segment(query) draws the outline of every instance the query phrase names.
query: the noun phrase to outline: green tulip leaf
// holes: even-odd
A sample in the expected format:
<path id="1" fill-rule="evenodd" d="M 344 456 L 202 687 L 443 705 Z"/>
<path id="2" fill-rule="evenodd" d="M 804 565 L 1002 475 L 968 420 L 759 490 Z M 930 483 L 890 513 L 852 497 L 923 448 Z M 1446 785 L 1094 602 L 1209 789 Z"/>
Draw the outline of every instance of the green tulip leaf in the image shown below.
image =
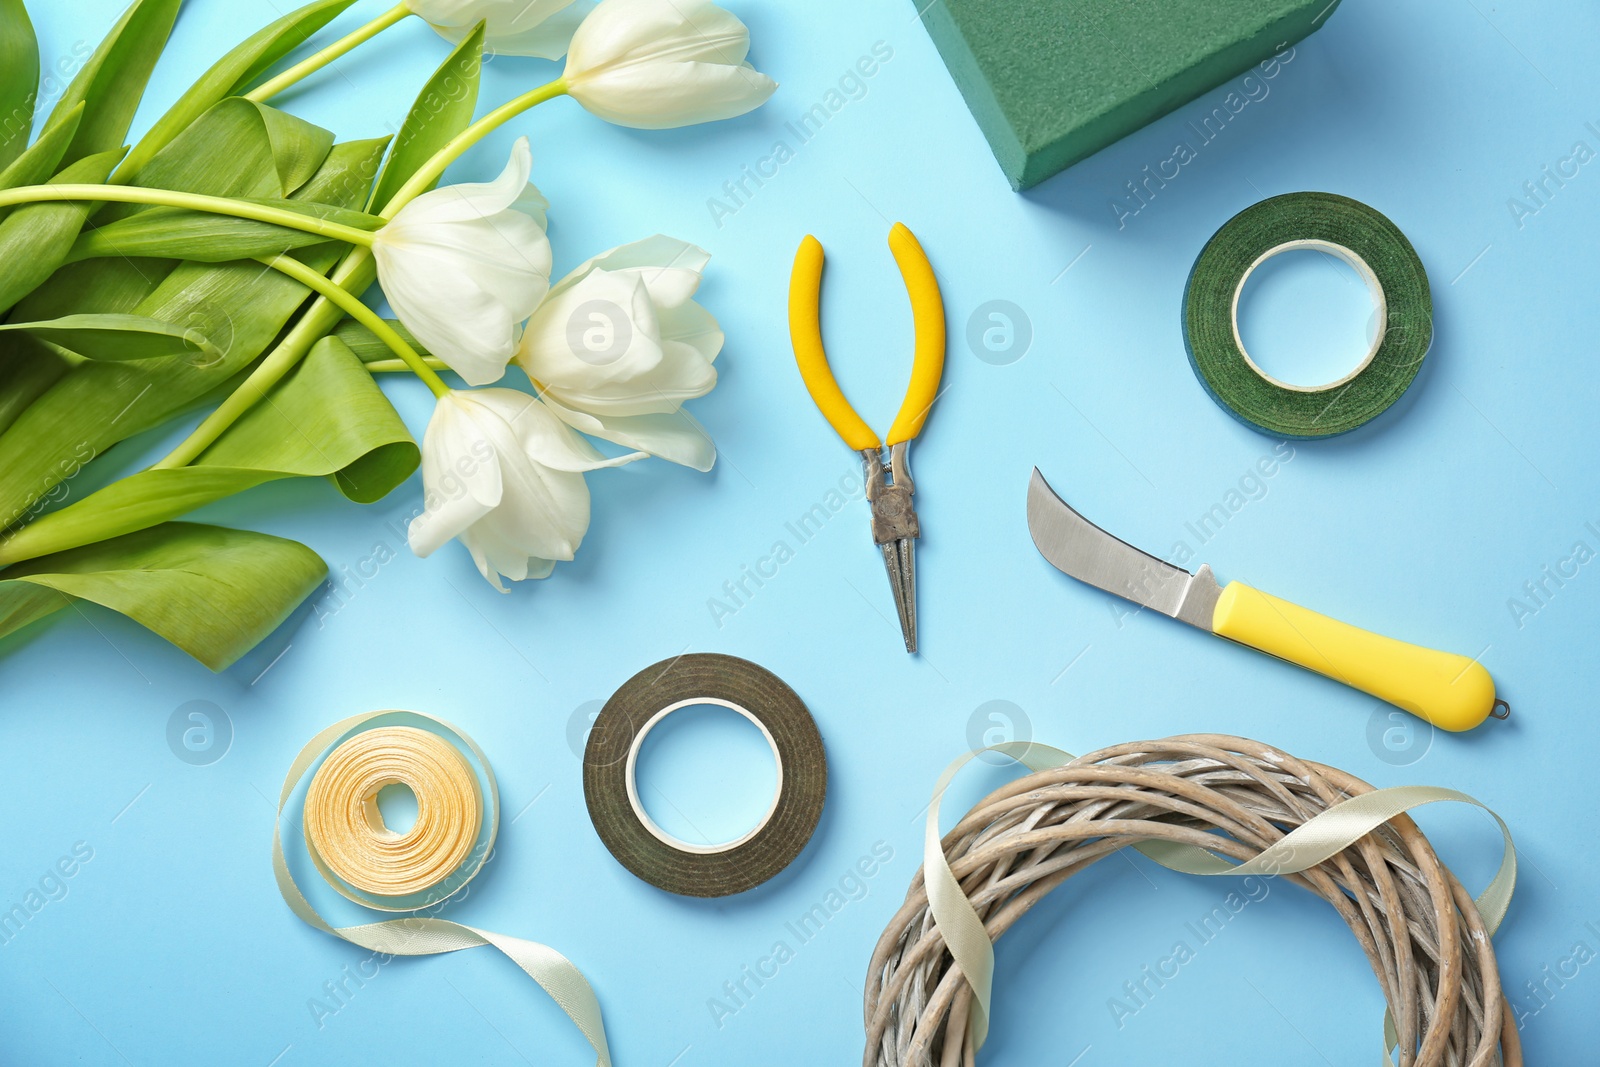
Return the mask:
<path id="1" fill-rule="evenodd" d="M 45 282 L 65 260 L 94 206 L 83 202 L 43 202 L 20 207 L 0 222 L 0 263 L 5 267 L 0 273 L 0 311 L 10 308 Z M 102 183 L 121 158 L 121 150 L 88 157 L 66 168 L 51 184 Z"/>
<path id="2" fill-rule="evenodd" d="M 97 604 L 122 614 L 160 635 L 214 671 L 224 670 L 276 629 L 324 581 L 327 566 L 313 551 L 296 542 L 256 532 L 187 523 L 169 523 L 0 571 L 0 637 L 82 600 Z"/>
<path id="3" fill-rule="evenodd" d="M 35 102 L 39 85 L 40 69 L 36 35 L 22 0 L 0 0 L 0 172 L 4 170 L 24 152 L 32 132 Z"/>
<path id="4" fill-rule="evenodd" d="M 389 361 L 398 358 L 394 352 L 366 326 L 353 319 L 344 319 L 332 334 L 349 348 L 363 364 Z M 387 324 L 421 355 L 426 356 L 430 354 L 415 338 L 405 326 L 397 320 L 384 320 Z"/>
<path id="5" fill-rule="evenodd" d="M 19 321 L 40 321 L 82 313 L 131 314 L 163 278 L 178 266 L 175 261 L 127 259 L 97 259 L 81 263 L 69 262 L 57 271 L 55 275 L 16 306 L 11 317 Z"/>
<path id="6" fill-rule="evenodd" d="M 348 498 L 359 503 L 376 502 L 405 481 L 417 468 L 421 454 L 402 421 L 354 354 L 333 337 L 323 339 L 292 372 L 218 439 L 192 466 L 140 471 L 17 529 L 0 542 L 0 564 L 57 552 L 153 526 L 266 482 L 292 477 L 327 477 Z"/>
<path id="7" fill-rule="evenodd" d="M 10 426 L 27 408 L 71 369 L 72 359 L 24 334 L 0 334 L 0 433 Z M 0 530 L 10 524 L 0 515 Z M 31 502 L 23 502 L 22 507 L 32 507 Z"/>
<path id="8" fill-rule="evenodd" d="M 233 197 L 288 198 L 316 174 L 335 142 L 331 132 L 277 109 L 236 97 L 221 101 L 199 117 L 142 168 L 137 184 L 151 188 Z"/>
<path id="9" fill-rule="evenodd" d="M 481 23 L 458 46 L 424 86 L 394 142 L 394 149 L 374 189 L 368 207 L 372 211 L 381 211 L 427 161 L 472 123 L 481 80 L 484 27 Z"/>
<path id="10" fill-rule="evenodd" d="M 25 331 L 37 338 L 88 359 L 101 360 L 137 360 L 184 355 L 207 360 L 221 358 L 221 352 L 197 331 L 191 328 L 134 315 L 114 314 L 85 314 L 38 322 L 0 324 L 0 332 Z"/>
<path id="11" fill-rule="evenodd" d="M 254 363 L 279 337 L 290 317 L 306 303 L 305 287 L 256 263 L 188 264 L 154 272 L 148 283 L 118 269 L 78 279 L 72 266 L 57 277 L 97 283 L 101 288 L 81 296 L 75 308 L 64 294 L 29 300 L 25 309 L 30 320 L 57 316 L 33 313 L 33 304 L 97 313 L 114 310 L 193 327 L 223 352 L 223 359 L 207 366 L 184 358 L 130 362 L 84 362 L 72 368 L 23 411 L 0 437 L 0 515 L 15 514 L 18 506 L 60 482 L 60 462 L 82 448 L 97 456 L 118 442 L 168 421 Z M 387 141 L 379 139 L 335 146 L 316 177 L 295 194 L 295 199 L 357 209 L 364 201 Z M 329 271 L 343 254 L 342 247 L 320 245 L 293 253 L 315 270 Z M 97 260 L 80 267 L 130 262 L 145 270 L 160 260 Z"/>
<path id="12" fill-rule="evenodd" d="M 45 183 L 56 173 L 68 147 L 75 136 L 85 108 L 81 103 L 61 117 L 60 122 L 45 129 L 39 139 L 0 171 L 0 191 Z M 0 220 L 10 214 L 15 207 L 0 208 Z"/>
<path id="13" fill-rule="evenodd" d="M 140 177 L 140 172 L 151 159 L 216 103 L 245 89 L 292 50 L 302 44 L 353 4 L 356 0 L 319 0 L 276 20 L 237 46 L 208 70 L 149 131 L 137 144 L 117 172 L 116 181 L 127 181 Z"/>
<path id="14" fill-rule="evenodd" d="M 419 467 L 420 451 L 401 418 L 357 357 L 340 341 L 329 336 L 318 343 L 292 373 L 267 394 L 267 400 L 251 409 L 198 458 L 196 468 L 266 471 L 278 476 L 328 477 L 345 496 L 356 503 L 373 503 L 383 498 L 408 479 Z"/>
<path id="15" fill-rule="evenodd" d="M 125 148 L 130 127 L 152 72 L 165 47 L 183 0 L 135 0 L 71 83 L 53 111 L 49 125 L 55 125 L 78 104 L 85 104 L 85 114 L 62 163 L 72 164 L 91 156 Z"/>
<path id="16" fill-rule="evenodd" d="M 287 116 L 283 123 L 267 117 L 274 110 L 234 98 L 212 108 L 154 157 L 139 185 L 147 181 L 155 187 L 222 197 L 275 199 L 289 196 L 285 180 L 300 186 L 301 161 L 331 139 L 331 134 Z M 16 314 L 34 320 L 78 312 L 127 312 L 155 291 L 175 265 L 150 262 L 86 272 L 68 268 L 46 283 L 33 296 L 39 306 L 18 307 Z M 93 218 L 102 226 L 154 210 L 110 203 L 103 206 Z M 341 169 L 341 180 L 358 183 L 364 192 L 372 174 L 353 176 Z M 137 288 L 139 296 L 131 305 L 124 299 Z M 355 207 L 348 199 L 337 206 Z M 376 166 L 363 158 L 361 165 Z"/>
<path id="17" fill-rule="evenodd" d="M 69 263 L 103 257 L 160 257 L 202 262 L 225 262 L 273 255 L 329 241 L 327 237 L 276 225 L 186 209 L 153 208 L 84 233 L 69 254 Z M 365 213 L 307 201 L 242 198 L 264 206 L 290 210 L 303 215 L 369 231 L 382 227 L 383 219 Z"/>

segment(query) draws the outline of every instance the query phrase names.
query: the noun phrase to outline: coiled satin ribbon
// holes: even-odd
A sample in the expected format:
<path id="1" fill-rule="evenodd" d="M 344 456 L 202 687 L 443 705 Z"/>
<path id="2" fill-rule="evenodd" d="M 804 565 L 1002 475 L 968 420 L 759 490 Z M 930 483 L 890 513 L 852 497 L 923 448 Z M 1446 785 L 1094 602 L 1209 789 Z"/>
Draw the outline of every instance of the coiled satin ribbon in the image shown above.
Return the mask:
<path id="1" fill-rule="evenodd" d="M 314 928 L 372 951 L 395 956 L 433 955 L 492 944 L 535 980 L 570 1017 L 596 1051 L 598 1067 L 611 1067 L 600 1006 L 589 984 L 574 964 L 547 946 L 437 918 L 417 916 L 346 927 L 334 927 L 319 915 L 294 882 L 283 852 L 281 826 L 284 809 L 306 771 L 325 753 L 329 753 L 307 789 L 304 819 L 308 854 L 327 882 L 348 899 L 375 910 L 398 912 L 433 906 L 460 891 L 481 870 L 491 852 L 498 827 L 498 790 L 490 764 L 476 744 L 454 726 L 418 712 L 384 711 L 350 717 L 323 730 L 307 743 L 290 766 L 280 797 L 273 841 L 273 870 L 283 898 L 295 914 Z M 418 816 L 414 827 L 400 834 L 385 829 L 375 804 L 378 790 L 396 782 L 410 788 L 417 798 Z"/>
<path id="2" fill-rule="evenodd" d="M 1196 846 L 1164 841 L 1149 841 L 1133 846 L 1152 860 L 1179 873 L 1206 876 L 1282 875 L 1303 872 L 1336 855 L 1391 819 L 1414 808 L 1442 801 L 1466 803 L 1487 810 L 1499 825 L 1504 839 L 1504 851 L 1499 870 L 1475 903 L 1490 935 L 1498 929 L 1510 906 L 1516 879 L 1516 853 L 1509 827 L 1497 814 L 1467 794 L 1441 787 L 1409 786 L 1374 790 L 1342 802 L 1313 817 L 1247 863 L 1235 864 Z M 946 790 L 964 765 L 983 752 L 999 752 L 1037 772 L 1064 766 L 1077 757 L 1060 749 L 1029 742 L 1009 742 L 964 755 L 949 765 L 938 781 L 926 818 L 924 872 L 929 909 L 952 956 L 973 990 L 972 1029 L 975 1049 L 984 1043 L 990 1015 L 994 969 L 994 949 L 982 920 L 957 881 L 944 853 L 939 828 L 940 806 Z M 1399 1044 L 1391 1016 L 1385 1013 L 1385 1067 L 1392 1067 L 1391 1053 Z"/>

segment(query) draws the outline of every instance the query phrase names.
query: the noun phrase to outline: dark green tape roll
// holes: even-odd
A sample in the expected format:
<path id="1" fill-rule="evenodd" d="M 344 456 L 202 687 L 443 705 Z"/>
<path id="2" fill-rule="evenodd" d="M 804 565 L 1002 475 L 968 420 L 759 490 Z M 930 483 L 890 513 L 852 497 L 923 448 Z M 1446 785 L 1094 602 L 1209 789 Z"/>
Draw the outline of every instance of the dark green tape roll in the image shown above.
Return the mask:
<path id="1" fill-rule="evenodd" d="M 816 828 L 825 800 L 827 775 L 825 751 L 816 724 L 803 702 L 782 680 L 756 664 L 726 655 L 692 654 L 659 663 L 638 673 L 618 690 L 595 718 L 584 754 L 584 792 L 591 819 L 603 843 L 618 861 L 643 880 L 669 892 L 700 897 L 722 897 L 754 888 L 783 870 L 801 853 Z M 744 713 L 763 730 L 775 750 L 780 785 L 773 808 L 755 831 L 728 847 L 705 849 L 671 840 L 650 822 L 631 785 L 631 767 L 644 734 L 666 715 L 681 707 L 716 703 Z"/>
<path id="2" fill-rule="evenodd" d="M 1303 192 L 1278 196 L 1254 205 L 1227 222 L 1204 247 L 1190 274 L 1184 301 L 1185 335 L 1189 358 L 1199 380 L 1218 403 L 1245 424 L 1270 435 L 1304 439 L 1336 436 L 1366 424 L 1393 404 L 1412 383 L 1432 342 L 1432 302 L 1426 271 L 1410 241 L 1387 217 L 1363 203 L 1331 193 Z M 1236 325 L 1237 298 L 1250 271 L 1275 253 L 1307 246 L 1343 256 L 1367 280 L 1384 310 L 1382 335 L 1366 362 L 1352 375 L 1323 387 L 1303 388 L 1272 380 L 1253 365 L 1243 348 Z"/>

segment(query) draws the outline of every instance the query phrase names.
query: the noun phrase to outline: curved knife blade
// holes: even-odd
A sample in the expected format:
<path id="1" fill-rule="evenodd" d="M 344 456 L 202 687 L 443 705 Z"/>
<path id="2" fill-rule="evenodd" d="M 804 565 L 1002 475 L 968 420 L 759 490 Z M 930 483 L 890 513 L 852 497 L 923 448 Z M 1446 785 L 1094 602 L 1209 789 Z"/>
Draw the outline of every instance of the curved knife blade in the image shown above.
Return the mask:
<path id="1" fill-rule="evenodd" d="M 1137 549 L 1090 522 L 1063 501 L 1035 467 L 1030 482 L 1027 507 L 1028 526 L 1038 549 L 1053 566 L 1078 580 L 1207 631 L 1213 632 L 1212 617 L 1222 589 L 1207 564 L 1193 574 Z"/>

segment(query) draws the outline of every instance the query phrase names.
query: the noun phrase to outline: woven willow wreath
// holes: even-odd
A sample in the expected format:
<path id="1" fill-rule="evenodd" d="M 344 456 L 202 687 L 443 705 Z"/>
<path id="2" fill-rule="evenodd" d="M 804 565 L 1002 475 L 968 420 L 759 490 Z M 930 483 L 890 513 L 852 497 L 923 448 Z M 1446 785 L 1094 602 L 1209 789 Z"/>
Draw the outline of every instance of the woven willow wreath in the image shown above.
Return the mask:
<path id="1" fill-rule="evenodd" d="M 994 941 L 1064 880 L 1125 846 L 1146 842 L 1197 845 L 1236 862 L 1250 861 L 1318 814 L 1374 787 L 1338 769 L 1298 760 L 1252 741 L 1231 737 L 1197 735 L 1111 747 L 1014 781 L 986 797 L 942 841 L 952 873 Z M 1352 929 L 1383 989 L 1398 1037 L 1400 1064 L 1424 1067 L 1491 1067 L 1502 1053 L 1507 1067 L 1523 1063 L 1514 1018 L 1504 1000 L 1489 934 L 1472 897 L 1442 863 L 1415 823 L 1402 813 L 1316 866 L 1285 876 L 1327 900 Z M 867 1067 L 971 1066 L 983 1037 L 971 986 L 955 964 L 930 910 L 924 873 L 919 871 L 902 906 L 879 941 L 870 964 L 865 998 Z"/>

